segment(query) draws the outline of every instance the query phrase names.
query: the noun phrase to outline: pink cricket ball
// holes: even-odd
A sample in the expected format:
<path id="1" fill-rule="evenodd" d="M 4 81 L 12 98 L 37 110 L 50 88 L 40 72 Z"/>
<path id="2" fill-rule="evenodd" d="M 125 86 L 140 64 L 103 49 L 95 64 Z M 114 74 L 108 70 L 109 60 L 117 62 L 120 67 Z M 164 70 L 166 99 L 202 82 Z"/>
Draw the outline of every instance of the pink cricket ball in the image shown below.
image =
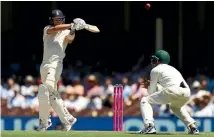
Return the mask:
<path id="1" fill-rule="evenodd" d="M 150 9 L 151 6 L 148 2 L 147 4 L 146 2 L 145 7 L 147 10 Z"/>

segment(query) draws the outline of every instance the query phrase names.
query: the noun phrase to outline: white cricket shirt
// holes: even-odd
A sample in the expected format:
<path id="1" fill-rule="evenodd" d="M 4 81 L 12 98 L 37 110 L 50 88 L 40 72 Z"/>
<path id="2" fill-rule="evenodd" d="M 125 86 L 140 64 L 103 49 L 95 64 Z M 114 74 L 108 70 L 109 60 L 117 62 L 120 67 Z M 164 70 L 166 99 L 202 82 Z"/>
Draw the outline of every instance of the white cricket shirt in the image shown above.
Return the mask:
<path id="1" fill-rule="evenodd" d="M 43 63 L 48 63 L 57 62 L 61 61 L 62 62 L 65 56 L 65 50 L 68 44 L 64 45 L 64 40 L 66 36 L 70 33 L 70 30 L 65 30 L 57 32 L 54 34 L 47 34 L 47 29 L 52 26 L 49 25 L 44 28 L 43 39 L 44 44 L 43 57 Z"/>
<path id="2" fill-rule="evenodd" d="M 178 70 L 171 66 L 166 64 L 160 64 L 151 70 L 150 77 L 150 85 L 148 89 L 148 92 L 151 93 L 155 92 L 158 84 L 162 86 L 164 88 L 172 86 L 177 86 L 179 87 L 182 81 L 184 83 L 185 87 L 189 88 L 188 84 L 186 82 L 181 74 Z"/>

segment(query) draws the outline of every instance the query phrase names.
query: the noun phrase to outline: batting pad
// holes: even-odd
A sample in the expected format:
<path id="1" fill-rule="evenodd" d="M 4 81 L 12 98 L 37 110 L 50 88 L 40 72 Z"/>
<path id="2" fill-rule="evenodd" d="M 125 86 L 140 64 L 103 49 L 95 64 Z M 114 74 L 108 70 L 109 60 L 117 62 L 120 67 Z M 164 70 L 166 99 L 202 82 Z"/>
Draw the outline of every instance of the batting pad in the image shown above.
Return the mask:
<path id="1" fill-rule="evenodd" d="M 39 84 L 38 93 L 39 109 L 39 117 L 41 121 L 42 124 L 46 126 L 48 126 L 49 112 L 50 106 L 49 93 L 48 89 L 45 85 L 41 84 L 40 86 Z"/>
<path id="2" fill-rule="evenodd" d="M 64 104 L 63 100 L 61 98 L 59 93 L 57 92 L 51 92 L 50 99 L 51 104 L 56 113 L 58 114 L 59 118 L 63 124 L 68 125 L 72 123 L 74 117 L 70 114 Z"/>

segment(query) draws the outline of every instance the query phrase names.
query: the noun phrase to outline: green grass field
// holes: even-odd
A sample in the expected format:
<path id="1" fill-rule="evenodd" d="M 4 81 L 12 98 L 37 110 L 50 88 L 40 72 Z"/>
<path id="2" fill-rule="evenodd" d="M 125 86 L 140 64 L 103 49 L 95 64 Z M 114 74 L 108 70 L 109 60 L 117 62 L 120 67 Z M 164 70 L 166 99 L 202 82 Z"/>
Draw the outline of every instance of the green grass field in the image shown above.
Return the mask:
<path id="1" fill-rule="evenodd" d="M 0 137 L 134 137 L 138 136 L 160 137 L 178 137 L 183 136 L 181 137 L 188 136 L 195 136 L 193 135 L 188 135 L 188 134 L 183 132 L 179 133 L 180 132 L 175 133 L 171 133 L 165 132 L 158 133 L 154 135 L 149 135 L 135 134 L 131 132 L 119 132 L 115 133 L 115 132 L 95 131 L 73 131 L 69 132 L 55 131 L 38 132 L 36 131 L 2 131 L 2 136 Z M 205 133 L 199 133 L 201 134 L 196 137 L 214 137 L 214 131 L 213 133 L 211 132 L 207 133 L 203 132 Z"/>

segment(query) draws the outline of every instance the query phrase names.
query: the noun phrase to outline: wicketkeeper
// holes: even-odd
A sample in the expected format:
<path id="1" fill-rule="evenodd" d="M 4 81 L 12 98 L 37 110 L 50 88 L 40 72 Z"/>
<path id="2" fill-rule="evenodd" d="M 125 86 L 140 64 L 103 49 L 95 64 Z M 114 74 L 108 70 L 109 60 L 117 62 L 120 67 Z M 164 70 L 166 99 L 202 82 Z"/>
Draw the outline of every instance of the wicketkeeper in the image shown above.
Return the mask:
<path id="1" fill-rule="evenodd" d="M 143 97 L 140 104 L 142 116 L 144 121 L 145 127 L 144 129 L 138 132 L 138 133 L 145 134 L 155 134 L 156 132 L 153 115 L 153 110 L 151 104 L 169 104 L 172 110 L 177 117 L 186 125 L 189 130 L 189 134 L 199 134 L 199 130 L 197 129 L 195 120 L 191 117 L 187 111 L 184 106 L 185 104 L 189 99 L 191 94 L 190 89 L 180 72 L 172 66 L 168 65 L 170 61 L 170 56 L 167 51 L 162 50 L 158 50 L 151 58 L 151 63 L 153 67 L 150 74 L 149 88 L 147 84 L 145 84 L 144 87 L 148 87 L 148 90 L 149 96 L 145 97 Z"/>

